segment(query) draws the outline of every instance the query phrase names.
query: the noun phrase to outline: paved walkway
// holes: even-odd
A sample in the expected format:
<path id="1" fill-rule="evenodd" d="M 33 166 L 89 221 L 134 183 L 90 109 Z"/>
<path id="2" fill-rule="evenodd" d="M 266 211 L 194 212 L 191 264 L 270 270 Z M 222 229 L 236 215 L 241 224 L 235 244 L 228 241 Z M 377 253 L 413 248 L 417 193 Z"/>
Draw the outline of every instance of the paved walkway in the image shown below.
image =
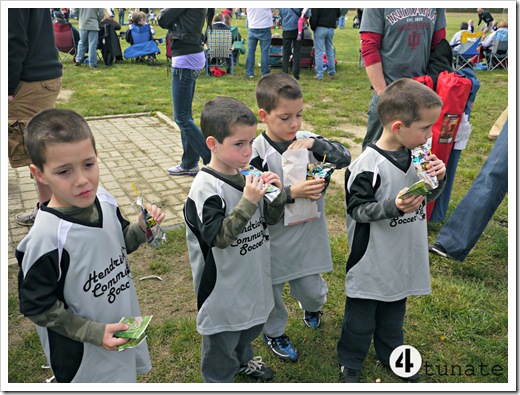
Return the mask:
<path id="1" fill-rule="evenodd" d="M 139 114 L 87 118 L 96 140 L 100 171 L 100 183 L 112 193 L 117 200 L 124 217 L 133 222 L 137 216 L 131 204 L 135 199 L 135 193 L 131 185 L 134 181 L 143 194 L 145 201 L 161 206 L 167 215 L 162 225 L 167 227 L 183 222 L 182 208 L 193 178 L 189 176 L 170 176 L 165 169 L 179 163 L 183 151 L 178 127 L 169 117 L 161 113 Z M 9 166 L 8 175 L 8 264 L 16 264 L 14 252 L 18 244 L 31 228 L 18 225 L 14 218 L 16 213 L 32 210 L 37 201 L 37 195 L 34 182 L 27 167 L 14 169 Z"/>

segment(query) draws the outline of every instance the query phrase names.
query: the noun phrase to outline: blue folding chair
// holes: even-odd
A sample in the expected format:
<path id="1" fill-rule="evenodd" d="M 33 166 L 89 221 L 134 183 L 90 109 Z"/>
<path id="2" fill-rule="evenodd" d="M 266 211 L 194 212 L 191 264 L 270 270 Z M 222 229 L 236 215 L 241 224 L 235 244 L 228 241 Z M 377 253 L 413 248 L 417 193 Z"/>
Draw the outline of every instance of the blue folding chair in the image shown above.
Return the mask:
<path id="1" fill-rule="evenodd" d="M 461 37 L 460 46 L 457 51 L 454 51 L 453 56 L 453 68 L 458 71 L 465 67 L 469 67 L 474 69 L 474 65 L 471 61 L 474 56 L 479 55 L 479 47 L 481 42 L 482 36 L 482 32 L 477 32 L 473 33 L 469 32 L 462 32 Z"/>

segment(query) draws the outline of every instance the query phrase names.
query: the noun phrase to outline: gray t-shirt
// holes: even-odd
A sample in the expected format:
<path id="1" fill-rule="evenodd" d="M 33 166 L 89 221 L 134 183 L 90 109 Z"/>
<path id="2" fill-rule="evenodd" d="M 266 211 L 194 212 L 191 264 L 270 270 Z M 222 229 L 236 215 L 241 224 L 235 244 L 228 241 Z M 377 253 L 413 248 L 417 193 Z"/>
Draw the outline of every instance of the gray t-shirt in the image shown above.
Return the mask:
<path id="1" fill-rule="evenodd" d="M 432 37 L 435 31 L 446 27 L 445 8 L 365 8 L 359 32 L 371 32 L 383 35 L 380 52 L 384 76 L 387 84 L 402 78 L 411 78 L 426 75 L 426 70 L 430 57 Z"/>

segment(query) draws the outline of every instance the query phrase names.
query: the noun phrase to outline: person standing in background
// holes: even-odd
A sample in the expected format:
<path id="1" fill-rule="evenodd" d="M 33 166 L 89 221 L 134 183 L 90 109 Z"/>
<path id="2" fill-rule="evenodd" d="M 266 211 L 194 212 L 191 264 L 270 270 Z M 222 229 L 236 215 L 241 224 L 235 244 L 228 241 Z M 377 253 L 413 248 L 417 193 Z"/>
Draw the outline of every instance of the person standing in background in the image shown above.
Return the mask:
<path id="1" fill-rule="evenodd" d="M 10 164 L 14 168 L 25 166 L 29 166 L 31 162 L 24 146 L 24 136 L 25 126 L 32 116 L 44 109 L 49 109 L 54 107 L 62 86 L 62 67 L 55 41 L 51 15 L 48 8 L 8 8 L 8 114 L 9 134 L 8 143 Z M 24 226 L 32 226 L 40 205 L 51 198 L 51 191 L 47 185 L 35 180 L 39 201 L 31 212 L 17 214 L 15 218 L 17 223 Z"/>
<path id="2" fill-rule="evenodd" d="M 76 56 L 76 66 L 80 66 L 84 60 L 85 54 L 88 50 L 90 68 L 97 68 L 97 53 L 99 25 L 104 16 L 104 8 L 80 8 L 76 10 L 78 19 L 80 34 L 80 39 L 78 47 L 78 52 Z"/>
<path id="3" fill-rule="evenodd" d="M 344 29 L 345 27 L 346 14 L 348 13 L 348 9 L 346 8 L 340 8 L 340 15 L 339 19 L 338 24 L 339 29 Z"/>
<path id="4" fill-rule="evenodd" d="M 247 15 L 248 37 L 248 49 L 246 61 L 246 75 L 250 78 L 254 78 L 255 57 L 255 53 L 258 42 L 260 42 L 261 56 L 261 73 L 262 77 L 270 73 L 269 58 L 269 50 L 271 42 L 271 29 L 273 25 L 273 17 L 271 8 L 247 8 Z"/>
<path id="5" fill-rule="evenodd" d="M 427 8 L 423 9 L 407 8 L 365 8 L 360 28 L 361 50 L 366 72 L 374 91 L 369 106 L 367 128 L 367 132 L 362 145 L 363 150 L 370 144 L 379 139 L 383 129 L 377 113 L 377 104 L 380 96 L 387 85 L 401 78 L 410 78 L 427 75 L 426 68 L 429 62 L 431 52 L 446 35 L 446 21 L 444 8 Z"/>
<path id="6" fill-rule="evenodd" d="M 494 20 L 493 16 L 486 10 L 485 10 L 481 8 L 477 8 L 477 13 L 479 17 L 479 21 L 477 25 L 477 28 L 484 20 L 485 24 L 481 30 L 485 33 L 489 31 L 492 27 L 492 24 Z"/>
<path id="7" fill-rule="evenodd" d="M 157 18 L 159 26 L 168 30 L 166 37 L 171 39 L 172 67 L 172 102 L 175 121 L 180 128 L 183 152 L 180 164 L 167 170 L 170 175 L 175 176 L 187 175 L 194 176 L 199 172 L 198 162 L 201 157 L 205 165 L 210 162 L 211 154 L 200 129 L 194 122 L 192 111 L 192 104 L 195 92 L 196 81 L 205 64 L 205 56 L 202 41 L 202 31 L 205 21 L 210 25 L 214 15 L 214 9 L 198 8 L 165 8 L 160 11 Z"/>
<path id="8" fill-rule="evenodd" d="M 337 25 L 337 21 L 340 15 L 340 8 L 314 9 L 313 7 L 310 22 L 311 28 L 314 32 L 315 60 L 315 65 L 316 73 L 315 80 L 323 80 L 324 70 L 323 54 L 326 54 L 328 64 L 327 71 L 330 79 L 334 79 L 336 74 L 334 49 L 333 44 L 334 31 Z"/>
<path id="9" fill-rule="evenodd" d="M 279 11 L 281 19 L 283 32 L 282 31 L 283 47 L 282 69 L 284 73 L 289 73 L 289 60 L 291 56 L 293 61 L 292 68 L 294 78 L 298 80 L 300 72 L 301 49 L 303 40 L 298 40 L 298 21 L 303 10 L 302 8 L 280 8 Z M 308 9 L 305 15 L 308 19 L 311 15 L 311 13 Z"/>

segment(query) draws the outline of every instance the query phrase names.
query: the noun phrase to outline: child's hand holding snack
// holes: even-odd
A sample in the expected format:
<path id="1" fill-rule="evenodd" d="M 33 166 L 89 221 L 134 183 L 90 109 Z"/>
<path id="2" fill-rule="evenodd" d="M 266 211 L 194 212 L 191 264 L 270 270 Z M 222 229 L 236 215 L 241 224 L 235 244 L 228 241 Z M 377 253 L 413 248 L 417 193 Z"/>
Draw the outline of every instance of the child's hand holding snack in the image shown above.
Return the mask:
<path id="1" fill-rule="evenodd" d="M 309 150 L 313 147 L 315 140 L 314 138 L 307 138 L 305 139 L 299 139 L 294 141 L 288 148 L 290 150 L 300 149 L 304 148 Z"/>
<path id="2" fill-rule="evenodd" d="M 146 209 L 149 215 L 151 215 L 159 225 L 165 218 L 165 213 L 162 212 L 161 208 L 156 206 L 149 203 L 146 204 Z M 138 218 L 139 226 L 144 230 L 146 229 L 146 225 L 144 217 L 142 212 L 140 212 Z"/>
<path id="3" fill-rule="evenodd" d="M 426 157 L 427 161 L 428 159 L 428 163 L 426 166 L 426 172 L 432 177 L 436 177 L 441 180 L 444 179 L 446 172 L 446 167 L 443 161 L 439 159 L 436 155 L 433 153 Z"/>
<path id="4" fill-rule="evenodd" d="M 117 351 L 118 349 L 117 347 L 129 341 L 129 339 L 113 337 L 116 332 L 127 330 L 129 327 L 129 325 L 122 323 L 115 323 L 113 324 L 106 324 L 102 343 L 102 347 L 110 351 Z"/>
<path id="5" fill-rule="evenodd" d="M 402 195 L 407 192 L 408 188 L 403 188 L 398 194 L 395 199 L 395 203 L 398 209 L 407 214 L 417 211 L 420 207 L 425 197 L 425 196 L 421 195 L 417 196 L 405 196 L 401 198 Z"/>
<path id="6" fill-rule="evenodd" d="M 256 204 L 262 199 L 267 192 L 267 188 L 264 188 L 264 179 L 260 176 L 255 176 L 251 171 L 245 178 L 245 185 L 243 193 L 243 197 L 250 201 L 251 203 Z"/>
<path id="7" fill-rule="evenodd" d="M 282 189 L 282 186 L 281 181 L 279 177 L 276 173 L 269 171 L 265 172 L 263 172 L 261 176 L 264 181 L 265 184 L 270 184 L 275 186 L 279 189 Z"/>
<path id="8" fill-rule="evenodd" d="M 325 179 L 321 179 L 303 180 L 291 186 L 291 198 L 308 198 L 312 200 L 318 200 L 322 197 L 322 193 L 324 189 L 325 185 Z"/>

